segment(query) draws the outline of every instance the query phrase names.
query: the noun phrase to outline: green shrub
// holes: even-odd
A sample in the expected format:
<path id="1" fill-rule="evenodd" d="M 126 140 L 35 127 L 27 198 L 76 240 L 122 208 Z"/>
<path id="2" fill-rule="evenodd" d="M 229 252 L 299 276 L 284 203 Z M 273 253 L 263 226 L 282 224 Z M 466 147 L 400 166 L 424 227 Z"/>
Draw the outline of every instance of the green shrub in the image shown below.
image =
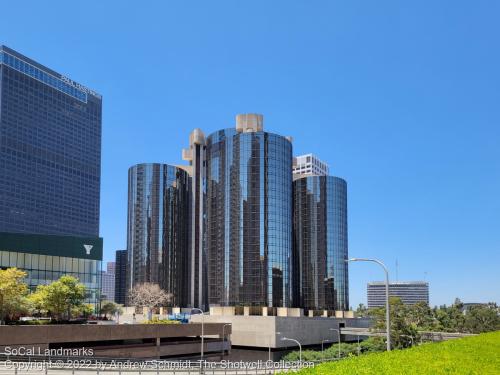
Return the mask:
<path id="1" fill-rule="evenodd" d="M 163 319 L 159 319 L 158 317 L 154 317 L 150 320 L 148 320 L 141 323 L 144 324 L 179 324 L 180 322 L 175 320 Z"/>
<path id="2" fill-rule="evenodd" d="M 301 370 L 296 374 L 305 375 L 313 374 L 322 375 L 328 375 L 332 374 L 339 375 L 359 375 L 382 374 L 388 375 L 413 374 L 432 374 L 438 375 L 442 374 L 465 375 L 475 374 L 479 375 L 500 374 L 500 331 L 483 334 L 476 336 L 436 343 L 428 343 L 408 349 L 396 350 L 391 352 L 375 353 L 350 358 L 336 362 L 329 362 L 319 365 L 314 368 Z"/>
<path id="3" fill-rule="evenodd" d="M 326 360 L 336 358 L 339 356 L 339 347 L 338 343 L 333 343 L 323 351 L 305 350 L 302 353 L 302 361 L 313 361 Z M 380 337 L 371 337 L 359 343 L 359 354 L 360 354 L 384 351 L 386 348 L 385 342 Z M 358 343 L 340 343 L 340 357 L 343 358 L 351 356 L 358 355 Z M 294 351 L 284 356 L 282 360 L 289 361 L 299 361 L 299 351 Z"/>

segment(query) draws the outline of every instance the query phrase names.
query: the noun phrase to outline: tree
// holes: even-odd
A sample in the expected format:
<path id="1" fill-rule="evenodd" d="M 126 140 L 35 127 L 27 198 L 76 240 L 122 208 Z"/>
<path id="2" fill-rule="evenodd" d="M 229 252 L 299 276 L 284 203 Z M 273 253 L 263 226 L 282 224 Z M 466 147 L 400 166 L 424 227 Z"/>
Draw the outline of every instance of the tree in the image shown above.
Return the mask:
<path id="1" fill-rule="evenodd" d="M 419 302 L 415 304 L 407 306 L 407 321 L 412 325 L 420 330 L 426 330 L 433 331 L 436 327 L 436 321 L 433 316 L 433 312 L 430 308 L 427 303 L 423 302 Z"/>
<path id="2" fill-rule="evenodd" d="M 85 318 L 93 314 L 94 310 L 94 304 L 84 303 L 80 305 L 72 308 L 71 312 L 73 316 L 82 316 Z"/>
<path id="3" fill-rule="evenodd" d="M 86 296 L 86 287 L 81 283 L 75 277 L 66 275 L 48 285 L 39 285 L 36 290 L 35 295 L 31 298 L 39 302 L 39 304 L 42 308 L 55 315 L 58 320 L 62 320 L 65 313 L 68 320 L 71 319 L 72 311 L 74 312 L 81 307 Z"/>
<path id="4" fill-rule="evenodd" d="M 23 281 L 27 274 L 27 273 L 16 268 L 9 268 L 5 270 L 0 270 L 0 324 L 4 324 L 6 318 L 22 312 L 27 309 L 27 302 L 26 297 L 29 291 L 27 286 Z"/>
<path id="5" fill-rule="evenodd" d="M 456 303 L 453 305 L 448 307 L 446 306 L 442 306 L 434 311 L 437 324 L 437 330 L 448 332 L 464 332 L 465 324 L 465 316 L 462 310 L 462 303 Z"/>
<path id="6" fill-rule="evenodd" d="M 112 316 L 117 313 L 121 314 L 123 310 L 121 305 L 118 304 L 112 301 L 104 301 L 101 305 L 100 314 L 104 314 L 104 315 L 106 319 L 108 314 Z"/>
<path id="7" fill-rule="evenodd" d="M 45 308 L 45 296 L 46 295 L 41 292 L 36 292 L 30 294 L 27 299 L 29 304 L 31 313 L 36 316 L 37 315 L 43 315 L 47 313 L 47 311 Z"/>
<path id="8" fill-rule="evenodd" d="M 357 318 L 361 318 L 368 317 L 369 315 L 369 311 L 367 307 L 364 304 L 360 303 L 356 311 L 355 310 L 355 315 Z"/>
<path id="9" fill-rule="evenodd" d="M 491 331 L 500 330 L 500 317 L 496 308 L 491 305 L 480 305 L 478 306 L 474 306 L 469 309 L 465 315 L 465 323 L 464 325 L 467 332 L 474 333 L 479 333 Z"/>
<path id="10" fill-rule="evenodd" d="M 152 308 L 157 307 L 163 306 L 172 299 L 172 294 L 166 292 L 160 288 L 158 284 L 150 283 L 143 283 L 137 285 L 133 287 L 129 293 L 129 298 L 130 304 L 139 307 L 146 307 L 148 310 L 148 319 L 151 319 L 152 315 Z"/>
<path id="11" fill-rule="evenodd" d="M 390 297 L 389 302 L 390 306 L 391 336 L 391 344 L 393 348 L 405 348 L 411 346 L 411 344 L 417 340 L 419 336 L 416 325 L 408 318 L 410 314 L 408 312 L 409 308 L 405 305 L 403 303 L 400 298 L 394 297 Z M 385 307 L 381 308 L 377 308 L 370 311 L 370 313 L 374 320 L 374 328 L 385 331 L 386 327 Z"/>

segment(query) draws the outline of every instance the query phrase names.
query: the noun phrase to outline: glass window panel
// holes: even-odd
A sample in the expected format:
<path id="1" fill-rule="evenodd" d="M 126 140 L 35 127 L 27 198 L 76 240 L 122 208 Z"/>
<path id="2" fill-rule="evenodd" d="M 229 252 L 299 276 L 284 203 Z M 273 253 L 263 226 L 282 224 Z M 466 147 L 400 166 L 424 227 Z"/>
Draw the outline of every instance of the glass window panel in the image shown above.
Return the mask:
<path id="1" fill-rule="evenodd" d="M 66 257 L 65 260 L 66 260 L 65 263 L 66 263 L 65 270 L 63 271 L 67 272 L 65 273 L 72 272 L 72 258 L 70 258 Z"/>
<path id="2" fill-rule="evenodd" d="M 7 267 L 8 261 L 9 263 L 8 256 L 9 258 L 8 252 L 4 251 L 0 251 L 0 266 L 5 267 Z"/>
<path id="3" fill-rule="evenodd" d="M 41 270 L 45 270 L 46 268 L 46 262 L 47 256 L 45 255 L 40 255 L 39 258 L 38 268 Z"/>
<path id="4" fill-rule="evenodd" d="M 37 254 L 32 254 L 32 269 L 39 269 L 39 255 Z"/>
<path id="5" fill-rule="evenodd" d="M 72 262 L 72 272 L 78 272 L 78 259 L 76 258 L 71 258 Z"/>
<path id="6" fill-rule="evenodd" d="M 60 271 L 60 258 L 61 257 L 56 256 L 52 257 L 53 264 L 52 269 L 55 271 Z"/>
<path id="7" fill-rule="evenodd" d="M 31 263 L 32 255 L 30 254 L 25 254 L 24 258 L 25 264 L 25 268 L 27 269 L 31 269 Z"/>
<path id="8" fill-rule="evenodd" d="M 9 255 L 9 259 L 8 266 L 11 267 L 16 267 L 17 259 L 17 253 L 15 252 L 10 252 Z"/>
<path id="9" fill-rule="evenodd" d="M 90 273 L 90 261 L 88 260 L 84 260 L 84 272 L 86 273 Z"/>
<path id="10" fill-rule="evenodd" d="M 46 257 L 45 269 L 48 270 L 53 270 L 53 257 L 48 255 Z"/>
<path id="11" fill-rule="evenodd" d="M 17 256 L 17 267 L 20 268 L 24 269 L 25 267 L 25 254 L 23 253 L 18 253 Z"/>

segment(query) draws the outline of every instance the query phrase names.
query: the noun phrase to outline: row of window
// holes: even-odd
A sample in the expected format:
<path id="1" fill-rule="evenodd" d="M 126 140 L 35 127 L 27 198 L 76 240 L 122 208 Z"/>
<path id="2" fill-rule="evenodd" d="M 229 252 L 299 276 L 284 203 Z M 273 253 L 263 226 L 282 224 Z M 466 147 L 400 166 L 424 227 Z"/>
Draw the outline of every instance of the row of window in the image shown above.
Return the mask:
<path id="1" fill-rule="evenodd" d="M 101 262 L 96 260 L 76 258 L 57 256 L 37 254 L 14 252 L 4 251 L 0 251 L 0 267 L 15 267 L 28 270 L 49 271 L 66 273 L 97 274 L 101 272 Z"/>
<path id="2" fill-rule="evenodd" d="M 87 94 L 71 85 L 64 82 L 60 79 L 41 70 L 32 65 L 17 58 L 5 52 L 0 52 L 0 62 L 16 70 L 42 82 L 54 88 L 83 102 L 87 103 Z"/>

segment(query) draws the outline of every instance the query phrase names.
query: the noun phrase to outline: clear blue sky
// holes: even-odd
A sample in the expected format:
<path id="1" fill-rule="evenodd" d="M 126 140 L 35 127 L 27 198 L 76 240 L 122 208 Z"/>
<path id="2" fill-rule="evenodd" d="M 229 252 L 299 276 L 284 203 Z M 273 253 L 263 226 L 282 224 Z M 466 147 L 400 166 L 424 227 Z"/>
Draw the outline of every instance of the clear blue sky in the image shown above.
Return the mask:
<path id="1" fill-rule="evenodd" d="M 329 163 L 333 173 L 349 181 L 349 235 L 351 256 L 376 257 L 386 262 L 395 278 L 395 261 L 399 261 L 399 280 L 429 280 L 432 304 L 450 303 L 458 296 L 464 301 L 500 301 L 500 21 L 500 2 L 496 1 L 238 1 L 155 1 L 133 2 L 101 1 L 49 1 L 7 2 L 1 6 L 0 42 L 104 94 L 103 120 L 101 234 L 104 238 L 106 260 L 114 259 L 114 251 L 126 246 L 127 168 L 138 162 L 181 163 L 181 148 L 187 144 L 190 130 L 199 126 L 207 133 L 233 125 L 236 113 L 257 112 L 265 115 L 265 130 L 294 137 L 294 154 L 313 152 Z M 350 266 L 351 304 L 366 303 L 366 282 L 382 278 L 375 265 L 357 263 Z"/>

